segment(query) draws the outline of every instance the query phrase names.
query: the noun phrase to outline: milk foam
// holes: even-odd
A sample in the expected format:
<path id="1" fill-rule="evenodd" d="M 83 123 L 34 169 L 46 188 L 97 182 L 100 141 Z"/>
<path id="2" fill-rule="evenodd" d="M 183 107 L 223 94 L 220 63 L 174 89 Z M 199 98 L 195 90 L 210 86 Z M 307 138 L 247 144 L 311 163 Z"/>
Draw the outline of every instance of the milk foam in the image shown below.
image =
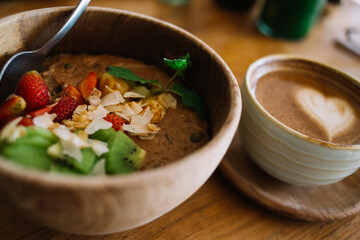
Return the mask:
<path id="1" fill-rule="evenodd" d="M 298 90 L 295 95 L 295 101 L 301 108 L 304 113 L 311 119 L 316 122 L 324 129 L 328 136 L 328 141 L 332 141 L 333 137 L 334 137 L 340 133 L 346 131 L 353 125 L 356 120 L 355 112 L 354 111 L 350 104 L 343 99 L 336 97 L 327 97 L 322 93 L 315 89 L 306 87 Z"/>

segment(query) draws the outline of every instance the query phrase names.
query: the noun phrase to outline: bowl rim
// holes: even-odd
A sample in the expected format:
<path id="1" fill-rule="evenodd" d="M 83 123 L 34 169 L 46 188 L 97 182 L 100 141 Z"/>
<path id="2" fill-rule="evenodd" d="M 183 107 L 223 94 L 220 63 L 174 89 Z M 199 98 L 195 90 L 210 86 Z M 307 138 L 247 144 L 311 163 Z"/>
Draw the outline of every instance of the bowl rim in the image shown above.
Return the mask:
<path id="1" fill-rule="evenodd" d="M 189 32 L 171 23 L 143 14 L 130 11 L 111 8 L 89 6 L 85 11 L 98 11 L 130 16 L 145 21 L 149 21 L 167 28 L 174 30 L 195 43 L 203 50 L 209 53 L 213 58 L 218 63 L 228 79 L 229 91 L 231 103 L 230 104 L 230 110 L 223 124 L 219 130 L 205 145 L 193 152 L 173 162 L 160 167 L 123 175 L 89 176 L 90 175 L 78 176 L 55 174 L 34 169 L 30 169 L 11 162 L 0 156 L 0 174 L 5 174 L 9 175 L 13 178 L 24 179 L 29 182 L 50 187 L 63 187 L 76 189 L 80 186 L 82 189 L 101 188 L 111 185 L 115 185 L 119 187 L 132 185 L 137 183 L 151 180 L 154 181 L 164 181 L 163 175 L 172 174 L 177 171 L 180 167 L 189 167 L 193 161 L 202 157 L 208 152 L 214 151 L 217 145 L 221 145 L 220 143 L 233 138 L 238 127 L 240 119 L 242 107 L 242 103 L 240 91 L 237 81 L 234 75 L 223 59 L 211 48 L 201 40 Z M 44 14 L 54 11 L 70 11 L 74 7 L 51 7 L 26 11 L 13 14 L 0 19 L 0 25 L 10 21 L 15 21 L 20 17 L 25 17 L 30 14 Z"/>
<path id="2" fill-rule="evenodd" d="M 255 96 L 254 92 L 251 88 L 250 81 L 256 69 L 269 63 L 280 61 L 292 60 L 301 61 L 304 63 L 309 64 L 316 66 L 340 76 L 353 84 L 360 87 L 360 83 L 355 78 L 328 64 L 299 55 L 295 54 L 274 54 L 265 56 L 257 60 L 250 65 L 246 73 L 245 80 L 244 82 L 246 91 L 257 110 L 263 114 L 266 118 L 276 126 L 293 136 L 322 148 L 326 147 L 333 150 L 345 150 L 360 151 L 360 145 L 358 144 L 351 145 L 339 144 L 334 143 L 320 140 L 306 135 L 295 130 L 289 127 L 271 115 L 259 102 Z"/>

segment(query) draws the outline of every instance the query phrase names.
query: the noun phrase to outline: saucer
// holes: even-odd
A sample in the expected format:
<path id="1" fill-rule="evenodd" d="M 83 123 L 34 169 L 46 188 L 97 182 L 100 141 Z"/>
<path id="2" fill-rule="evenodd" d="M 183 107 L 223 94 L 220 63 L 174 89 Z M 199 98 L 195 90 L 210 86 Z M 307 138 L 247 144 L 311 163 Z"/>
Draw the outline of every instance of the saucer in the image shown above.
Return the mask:
<path id="1" fill-rule="evenodd" d="M 243 148 L 238 130 L 232 143 L 221 164 L 220 168 L 226 177 L 242 192 L 260 204 L 280 214 L 291 218 L 314 222 L 319 221 L 330 221 L 347 217 L 354 215 L 360 211 L 360 170 L 350 176 L 339 182 L 327 185 L 308 187 L 302 187 L 291 185 L 276 179 L 265 172 L 256 165 L 247 154 Z"/>

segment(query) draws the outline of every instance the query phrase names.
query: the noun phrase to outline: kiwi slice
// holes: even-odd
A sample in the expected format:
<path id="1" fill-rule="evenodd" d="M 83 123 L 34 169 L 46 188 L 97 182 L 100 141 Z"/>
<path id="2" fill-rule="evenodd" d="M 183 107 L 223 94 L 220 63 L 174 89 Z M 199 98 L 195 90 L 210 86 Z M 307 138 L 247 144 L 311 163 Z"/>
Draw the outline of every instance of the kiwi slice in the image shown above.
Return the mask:
<path id="1" fill-rule="evenodd" d="M 27 127 L 25 136 L 17 139 L 13 142 L 1 142 L 0 154 L 12 161 L 22 165 L 26 167 L 34 168 L 44 170 L 48 170 L 52 163 L 52 159 L 47 153 L 47 148 L 56 142 L 58 138 L 48 130 L 43 128 L 37 127 L 38 128 L 31 127 Z"/>
<path id="2" fill-rule="evenodd" d="M 81 173 L 86 174 L 90 172 L 93 168 L 95 164 L 97 159 L 96 155 L 91 148 L 83 148 L 82 150 L 81 148 L 82 156 L 82 161 L 78 161 L 71 157 L 67 156 L 65 156 L 65 160 L 77 170 Z"/>
<path id="3" fill-rule="evenodd" d="M 58 137 L 51 132 L 50 130 L 40 127 L 26 127 L 26 137 L 29 137 L 38 136 L 48 140 L 54 143 L 57 141 L 58 141 Z"/>
<path id="4" fill-rule="evenodd" d="M 109 142 L 110 139 L 116 135 L 116 131 L 112 128 L 108 128 L 110 129 L 102 129 L 95 132 L 95 133 L 91 135 L 91 138 L 97 140 L 104 142 Z"/>
<path id="5" fill-rule="evenodd" d="M 113 174 L 130 173 L 136 171 L 140 165 L 145 156 L 146 152 L 135 144 L 127 135 L 122 132 L 118 132 L 111 128 L 104 130 L 100 130 L 93 134 L 91 138 L 109 143 L 108 144 L 109 151 L 104 155 L 105 161 L 105 168 L 107 174 Z"/>
<path id="6" fill-rule="evenodd" d="M 78 170 L 74 168 L 74 166 L 69 164 L 65 161 L 55 161 L 51 166 L 49 170 L 49 171 L 54 173 L 69 174 L 75 174 L 77 175 L 82 173 L 78 171 Z"/>
<path id="7" fill-rule="evenodd" d="M 82 155 L 82 159 L 81 161 L 77 161 L 77 160 L 69 156 L 64 156 L 63 159 L 58 159 L 54 160 L 52 166 L 51 164 L 50 171 L 53 172 L 64 173 L 83 174 L 87 174 L 92 170 L 95 165 L 96 161 L 98 160 L 96 155 L 91 148 L 83 148 L 82 150 L 81 148 Z"/>
<path id="8" fill-rule="evenodd" d="M 52 159 L 49 155 L 48 157 L 46 148 L 42 148 L 34 146 L 20 144 L 14 143 L 7 144 L 1 148 L 1 155 L 2 155 L 11 161 L 15 162 L 22 165 L 26 167 L 39 169 L 44 170 L 48 170 L 52 163 Z"/>

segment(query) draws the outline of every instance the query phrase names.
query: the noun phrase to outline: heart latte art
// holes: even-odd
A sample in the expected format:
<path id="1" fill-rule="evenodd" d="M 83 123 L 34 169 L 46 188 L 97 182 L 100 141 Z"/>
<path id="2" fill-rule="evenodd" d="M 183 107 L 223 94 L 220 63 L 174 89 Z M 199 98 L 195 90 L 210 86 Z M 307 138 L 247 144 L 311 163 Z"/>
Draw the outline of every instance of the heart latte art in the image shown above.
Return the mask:
<path id="1" fill-rule="evenodd" d="M 353 125 L 356 120 L 355 114 L 352 107 L 349 104 L 349 103 L 342 99 L 337 97 L 328 97 L 319 91 L 311 88 L 303 88 L 298 90 L 297 94 L 295 95 L 295 99 L 296 103 L 300 106 L 302 110 L 309 118 L 313 120 L 323 128 L 326 132 L 330 141 L 338 134 L 346 131 Z"/>
<path id="2" fill-rule="evenodd" d="M 308 74 L 300 71 L 291 71 L 285 70 L 266 74 L 259 78 L 256 84 L 254 84 L 255 96 L 263 108 L 276 119 L 286 126 L 313 139 L 329 142 L 336 144 L 349 145 L 360 144 L 360 94 L 357 93 L 360 89 L 349 84 L 341 84 L 338 79 L 328 78 L 321 75 Z"/>

